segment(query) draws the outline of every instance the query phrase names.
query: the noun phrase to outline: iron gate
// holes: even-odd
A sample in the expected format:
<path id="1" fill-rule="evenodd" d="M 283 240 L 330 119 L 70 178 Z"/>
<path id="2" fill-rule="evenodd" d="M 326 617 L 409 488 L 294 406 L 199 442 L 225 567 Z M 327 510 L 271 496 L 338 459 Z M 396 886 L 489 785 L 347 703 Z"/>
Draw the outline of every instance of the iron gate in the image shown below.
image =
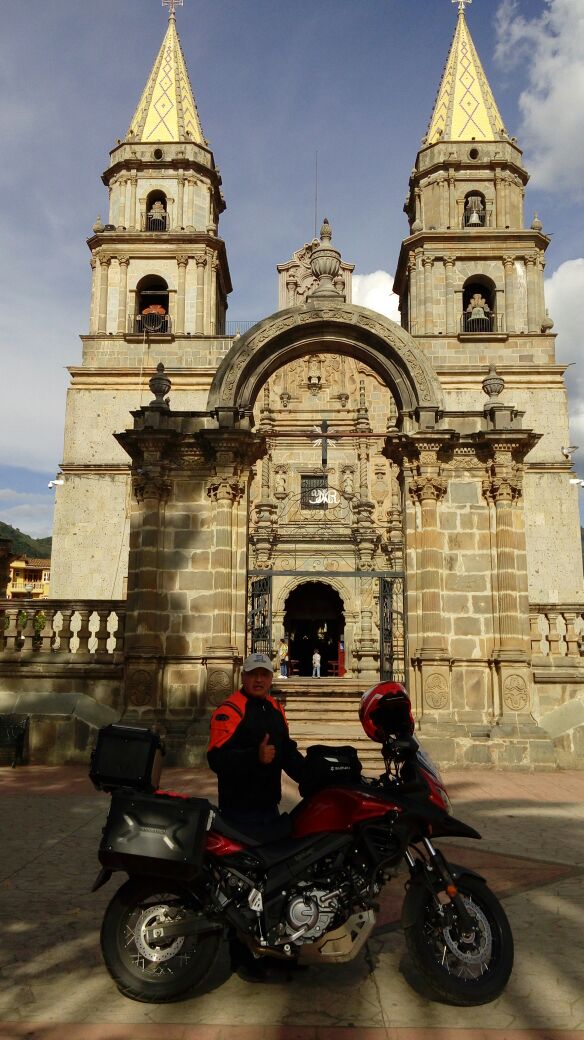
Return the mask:
<path id="1" fill-rule="evenodd" d="M 380 577 L 379 599 L 380 607 L 380 677 L 382 681 L 393 681 L 406 684 L 406 639 L 404 601 L 404 577 L 400 576 Z"/>
<path id="2" fill-rule="evenodd" d="M 271 635 L 272 623 L 272 582 L 271 575 L 255 578 L 250 581 L 249 598 L 249 617 L 250 653 L 262 653 L 272 657 Z"/>

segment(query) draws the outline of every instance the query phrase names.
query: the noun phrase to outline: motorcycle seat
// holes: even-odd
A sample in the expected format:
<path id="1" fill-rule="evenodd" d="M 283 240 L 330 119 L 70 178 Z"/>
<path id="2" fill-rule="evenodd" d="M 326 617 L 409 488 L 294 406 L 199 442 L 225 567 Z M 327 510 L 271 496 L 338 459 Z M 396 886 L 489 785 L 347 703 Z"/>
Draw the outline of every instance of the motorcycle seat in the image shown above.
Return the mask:
<path id="1" fill-rule="evenodd" d="M 274 824 L 264 825 L 248 825 L 244 831 L 227 822 L 217 813 L 213 822 L 213 829 L 224 836 L 232 839 L 250 847 L 254 847 L 280 841 L 289 838 L 292 832 L 292 821 L 287 813 L 283 813 Z"/>

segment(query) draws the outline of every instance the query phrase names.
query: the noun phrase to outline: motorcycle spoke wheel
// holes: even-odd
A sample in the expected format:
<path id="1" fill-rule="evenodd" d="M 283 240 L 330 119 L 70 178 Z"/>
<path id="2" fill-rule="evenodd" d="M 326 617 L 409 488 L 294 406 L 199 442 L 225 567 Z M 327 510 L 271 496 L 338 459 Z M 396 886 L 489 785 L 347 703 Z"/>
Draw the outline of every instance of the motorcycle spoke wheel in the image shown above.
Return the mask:
<path id="1" fill-rule="evenodd" d="M 101 947 L 106 967 L 122 993 L 134 1000 L 156 1003 L 170 1002 L 184 996 L 201 983 L 210 972 L 218 955 L 221 941 L 220 933 L 179 936 L 167 939 L 151 939 L 152 929 L 171 921 L 180 921 L 192 908 L 192 899 L 187 890 L 163 881 L 130 879 L 118 891 L 106 909 L 101 934 Z"/>
<path id="2" fill-rule="evenodd" d="M 513 964 L 513 940 L 508 920 L 497 898 L 480 879 L 467 876 L 459 880 L 458 887 L 473 923 L 472 932 L 464 934 L 455 919 L 438 907 L 428 891 L 421 883 L 412 885 L 406 896 L 409 913 L 407 919 L 412 922 L 405 929 L 406 942 L 413 963 L 425 981 L 435 999 L 459 1006 L 476 1006 L 495 1000 L 503 990 L 510 976 Z"/>

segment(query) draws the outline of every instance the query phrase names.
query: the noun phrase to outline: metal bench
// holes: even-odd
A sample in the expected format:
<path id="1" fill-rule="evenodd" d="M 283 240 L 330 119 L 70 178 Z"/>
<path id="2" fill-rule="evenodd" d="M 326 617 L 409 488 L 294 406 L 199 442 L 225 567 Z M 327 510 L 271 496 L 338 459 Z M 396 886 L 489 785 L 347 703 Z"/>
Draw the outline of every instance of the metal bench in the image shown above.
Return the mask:
<path id="1" fill-rule="evenodd" d="M 24 716 L 5 714 L 7 715 L 0 715 L 0 747 L 7 747 L 13 750 L 14 756 L 11 765 L 13 769 L 17 765 L 24 765 L 24 755 L 25 743 L 28 732 L 30 720 L 30 716 Z"/>

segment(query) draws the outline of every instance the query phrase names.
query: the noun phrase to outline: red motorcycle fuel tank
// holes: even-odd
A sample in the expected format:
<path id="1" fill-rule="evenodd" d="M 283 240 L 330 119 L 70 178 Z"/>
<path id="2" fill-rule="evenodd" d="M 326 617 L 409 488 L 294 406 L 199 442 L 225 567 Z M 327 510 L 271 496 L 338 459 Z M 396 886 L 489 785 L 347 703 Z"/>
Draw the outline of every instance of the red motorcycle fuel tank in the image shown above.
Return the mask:
<path id="1" fill-rule="evenodd" d="M 401 812 L 402 808 L 396 805 L 389 799 L 383 799 L 366 791 L 337 787 L 331 787 L 315 793 L 306 799 L 293 814 L 293 837 L 299 838 L 322 832 L 337 832 L 350 831 L 357 823 L 385 815 L 390 810 Z"/>

